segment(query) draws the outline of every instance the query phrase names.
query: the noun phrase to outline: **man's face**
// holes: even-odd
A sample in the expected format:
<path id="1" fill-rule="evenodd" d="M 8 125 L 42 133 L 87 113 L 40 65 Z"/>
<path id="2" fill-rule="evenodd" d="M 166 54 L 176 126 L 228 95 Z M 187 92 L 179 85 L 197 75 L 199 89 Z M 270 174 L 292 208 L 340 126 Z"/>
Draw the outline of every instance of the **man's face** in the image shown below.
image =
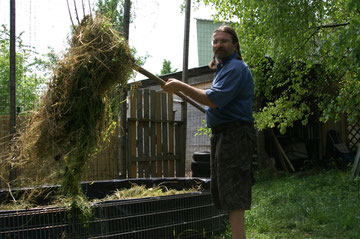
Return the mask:
<path id="1" fill-rule="evenodd" d="M 236 52 L 236 48 L 237 44 L 232 42 L 232 37 L 230 34 L 223 32 L 216 32 L 213 34 L 212 41 L 213 53 L 218 60 L 223 60 L 230 56 L 234 53 Z"/>

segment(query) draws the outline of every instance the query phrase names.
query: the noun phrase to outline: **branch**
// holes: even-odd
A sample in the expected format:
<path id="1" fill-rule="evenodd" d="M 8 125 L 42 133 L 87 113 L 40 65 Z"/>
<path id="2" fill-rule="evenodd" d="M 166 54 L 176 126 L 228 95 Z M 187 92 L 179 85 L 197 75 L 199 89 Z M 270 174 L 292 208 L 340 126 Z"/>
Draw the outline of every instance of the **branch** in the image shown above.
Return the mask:
<path id="1" fill-rule="evenodd" d="M 307 38 L 304 43 L 300 48 L 304 47 L 313 36 L 315 36 L 315 35 L 318 31 L 319 30 L 315 30 L 310 36 L 310 37 Z"/>
<path id="2" fill-rule="evenodd" d="M 333 28 L 345 26 L 351 24 L 348 22 L 344 23 L 336 24 L 322 25 L 314 27 L 315 29 L 315 31 L 310 35 L 311 36 L 307 38 L 302 46 L 297 49 L 299 49 L 306 45 L 309 40 L 321 29 L 326 28 Z"/>
<path id="3" fill-rule="evenodd" d="M 317 26 L 316 29 L 319 29 L 317 30 L 324 28 L 333 28 L 345 26 L 350 24 L 350 22 L 346 22 L 346 23 L 335 24 L 323 25 Z"/>
<path id="4" fill-rule="evenodd" d="M 11 189 L 10 184 L 8 183 L 6 183 L 8 187 L 9 193 L 12 198 L 15 203 L 16 201 L 16 200 L 13 195 Z"/>

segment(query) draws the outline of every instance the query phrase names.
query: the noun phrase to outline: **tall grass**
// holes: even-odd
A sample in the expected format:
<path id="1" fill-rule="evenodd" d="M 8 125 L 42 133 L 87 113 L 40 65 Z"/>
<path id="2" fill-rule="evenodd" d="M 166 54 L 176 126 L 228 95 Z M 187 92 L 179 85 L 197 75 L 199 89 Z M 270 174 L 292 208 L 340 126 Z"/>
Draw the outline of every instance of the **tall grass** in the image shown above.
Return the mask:
<path id="1" fill-rule="evenodd" d="M 253 202 L 252 209 L 246 212 L 246 228 L 248 238 L 255 239 L 309 238 L 316 239 L 324 238 L 349 239 L 360 238 L 360 179 L 350 179 L 350 171 L 332 170 L 330 171 L 320 171 L 279 176 L 270 178 L 259 174 L 257 178 L 257 182 L 253 189 Z M 231 238 L 231 232 L 229 228 L 226 232 L 218 238 L 226 239 Z"/>

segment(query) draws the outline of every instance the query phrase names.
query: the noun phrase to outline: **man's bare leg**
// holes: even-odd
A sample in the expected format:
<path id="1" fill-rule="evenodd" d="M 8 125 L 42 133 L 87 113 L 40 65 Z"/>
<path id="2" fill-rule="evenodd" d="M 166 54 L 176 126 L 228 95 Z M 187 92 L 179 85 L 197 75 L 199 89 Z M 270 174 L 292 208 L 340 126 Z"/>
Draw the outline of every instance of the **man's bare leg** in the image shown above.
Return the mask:
<path id="1" fill-rule="evenodd" d="M 242 210 L 234 210 L 229 213 L 229 218 L 232 230 L 232 239 L 246 239 L 245 224 L 245 210 L 241 209 Z"/>

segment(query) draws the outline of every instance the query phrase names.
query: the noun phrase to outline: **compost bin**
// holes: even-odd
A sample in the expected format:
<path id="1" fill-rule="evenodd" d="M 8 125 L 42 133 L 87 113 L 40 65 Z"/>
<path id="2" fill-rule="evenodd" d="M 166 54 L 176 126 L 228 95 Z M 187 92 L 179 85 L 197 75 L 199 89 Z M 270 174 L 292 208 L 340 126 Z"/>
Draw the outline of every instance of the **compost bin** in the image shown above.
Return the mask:
<path id="1" fill-rule="evenodd" d="M 222 233 L 225 229 L 224 221 L 227 217 L 226 213 L 220 212 L 214 208 L 209 190 L 209 180 L 203 179 L 165 178 L 160 179 L 146 179 L 99 181 L 82 183 L 82 190 L 89 199 L 102 198 L 119 188 L 129 188 L 133 183 L 150 187 L 161 184 L 168 188 L 175 189 L 189 188 L 201 185 L 205 191 L 167 196 L 105 201 L 93 204 L 93 217 L 87 222 L 76 221 L 71 223 L 67 217 L 68 212 L 65 208 L 53 207 L 5 211 L 0 211 L 0 238 L 34 238 L 38 239 L 47 238 L 119 238 L 138 239 L 203 238 L 208 238 L 212 235 Z M 0 190 L 1 203 L 11 198 L 8 190 Z M 11 190 L 15 198 L 19 196 L 32 188 Z M 46 195 L 57 192 L 59 186 L 46 187 Z M 38 200 L 46 200 L 41 195 Z"/>

